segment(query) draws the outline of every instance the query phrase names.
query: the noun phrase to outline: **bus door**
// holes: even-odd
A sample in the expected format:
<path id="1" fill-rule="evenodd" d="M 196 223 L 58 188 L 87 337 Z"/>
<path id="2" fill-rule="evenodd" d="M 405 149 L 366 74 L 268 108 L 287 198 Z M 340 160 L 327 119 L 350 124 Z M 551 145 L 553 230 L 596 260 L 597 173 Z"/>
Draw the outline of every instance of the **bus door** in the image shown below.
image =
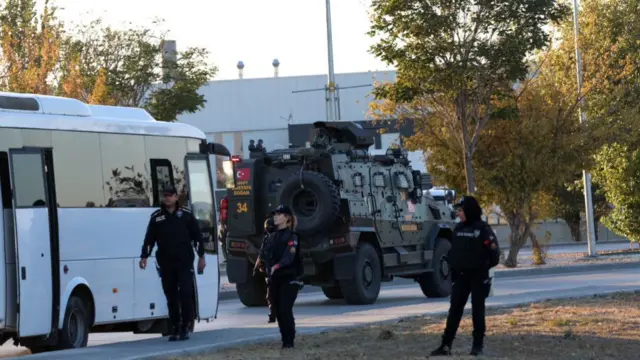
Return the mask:
<path id="1" fill-rule="evenodd" d="M 197 273 L 198 256 L 194 262 L 196 305 L 198 320 L 212 320 L 217 314 L 220 286 L 218 243 L 216 227 L 216 209 L 214 199 L 213 184 L 211 176 L 211 167 L 208 154 L 194 154 L 186 154 L 185 161 L 185 178 L 187 183 L 189 206 L 198 223 L 206 245 L 205 249 L 206 267 L 203 273 Z"/>
<path id="2" fill-rule="evenodd" d="M 51 148 L 23 148 L 9 150 L 10 177 L 12 186 L 17 284 L 17 328 L 19 337 L 46 336 L 58 329 L 59 302 L 60 298 L 58 230 L 57 207 L 53 167 L 53 153 Z"/>

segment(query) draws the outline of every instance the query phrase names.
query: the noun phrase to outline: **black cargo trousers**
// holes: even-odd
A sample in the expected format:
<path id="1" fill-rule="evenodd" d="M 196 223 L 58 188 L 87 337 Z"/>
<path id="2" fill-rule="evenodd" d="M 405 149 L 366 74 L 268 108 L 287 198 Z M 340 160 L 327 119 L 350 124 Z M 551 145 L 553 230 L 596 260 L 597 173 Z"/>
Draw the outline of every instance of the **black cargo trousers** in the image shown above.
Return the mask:
<path id="1" fill-rule="evenodd" d="M 472 271 L 460 271 L 454 272 L 452 292 L 450 299 L 450 306 L 446 322 L 446 326 L 443 337 L 443 344 L 450 347 L 455 337 L 466 305 L 470 294 L 472 298 L 473 341 L 475 345 L 482 346 L 486 330 L 485 315 L 485 301 L 489 294 L 491 287 L 491 282 L 488 269 L 481 269 Z"/>
<path id="2" fill-rule="evenodd" d="M 292 344 L 295 338 L 295 319 L 293 313 L 293 307 L 299 291 L 300 286 L 293 277 L 285 276 L 280 277 L 276 276 L 270 278 L 268 283 L 270 296 L 272 304 L 280 330 L 283 342 L 286 344 Z"/>
<path id="3" fill-rule="evenodd" d="M 168 310 L 171 324 L 174 330 L 180 329 L 180 325 L 188 330 L 194 317 L 193 297 L 194 289 L 194 272 L 192 263 L 178 262 L 173 262 L 161 263 L 159 270 L 163 289 L 167 302 Z"/>

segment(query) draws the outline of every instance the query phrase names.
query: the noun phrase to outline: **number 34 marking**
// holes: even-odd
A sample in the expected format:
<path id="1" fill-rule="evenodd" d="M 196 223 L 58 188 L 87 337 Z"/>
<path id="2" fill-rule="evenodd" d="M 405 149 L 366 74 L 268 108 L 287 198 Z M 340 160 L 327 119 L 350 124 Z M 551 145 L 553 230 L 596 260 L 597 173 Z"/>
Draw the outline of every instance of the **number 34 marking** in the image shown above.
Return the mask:
<path id="1" fill-rule="evenodd" d="M 248 212 L 248 205 L 246 202 L 240 203 L 242 202 L 238 202 L 236 212 L 239 213 L 244 213 Z"/>

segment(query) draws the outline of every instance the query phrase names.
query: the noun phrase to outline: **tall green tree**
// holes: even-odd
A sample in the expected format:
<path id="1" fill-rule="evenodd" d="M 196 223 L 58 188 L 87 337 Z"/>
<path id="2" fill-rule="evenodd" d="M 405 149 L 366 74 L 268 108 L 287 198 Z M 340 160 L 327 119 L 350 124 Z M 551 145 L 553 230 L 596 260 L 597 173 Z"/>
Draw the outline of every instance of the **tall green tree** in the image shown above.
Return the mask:
<path id="1" fill-rule="evenodd" d="M 476 189 L 476 177 L 473 167 L 473 157 L 479 145 L 481 134 L 495 110 L 495 98 L 509 94 L 515 81 L 524 79 L 529 71 L 526 56 L 548 44 L 548 36 L 543 27 L 562 18 L 567 12 L 567 7 L 553 0 L 530 1 L 526 0 L 437 0 L 428 2 L 419 0 L 372 0 L 371 13 L 372 22 L 370 36 L 380 38 L 372 48 L 372 53 L 397 69 L 397 81 L 377 87 L 374 91 L 375 98 L 392 100 L 397 103 L 408 103 L 419 98 L 428 105 L 429 111 L 435 119 L 433 132 L 448 132 L 447 138 L 455 141 L 460 151 L 457 155 L 464 166 L 465 179 L 467 191 L 472 194 Z"/>
<path id="2" fill-rule="evenodd" d="M 0 6 L 0 46 L 1 50 L 0 61 L 0 87 L 5 91 L 28 93 L 51 94 L 53 90 L 50 81 L 58 68 L 61 44 L 64 34 L 63 24 L 57 19 L 57 8 L 50 4 L 49 0 L 44 1 L 43 7 L 38 10 L 36 0 L 7 0 Z"/>
<path id="3" fill-rule="evenodd" d="M 634 176 L 634 165 L 637 160 L 636 150 L 640 147 L 640 104 L 637 100 L 640 95 L 640 50 L 640 16 L 638 0 L 582 0 L 579 18 L 581 31 L 579 41 L 582 56 L 584 75 L 585 108 L 588 125 L 593 130 L 590 145 L 595 151 L 593 172 L 594 180 L 601 188 L 593 187 L 595 216 L 603 215 L 602 222 L 613 230 L 632 239 L 640 239 L 640 229 L 635 226 L 640 209 L 632 204 L 640 203 L 640 193 L 633 192 Z M 554 52 L 555 59 L 551 64 L 558 75 L 555 81 L 560 86 L 564 86 L 564 93 L 575 93 L 577 89 L 575 72 L 562 69 L 575 68 L 573 21 L 569 18 L 557 28 L 562 40 Z M 598 192 L 606 196 L 606 206 L 602 208 L 603 202 L 597 202 Z M 578 217 L 577 207 L 569 211 L 574 219 Z"/>
<path id="4" fill-rule="evenodd" d="M 613 231 L 624 236 L 633 242 L 640 242 L 640 223 L 637 219 L 640 215 L 640 149 L 618 143 L 614 143 L 603 147 L 596 157 L 598 167 L 594 174 L 597 181 L 602 184 L 607 193 L 607 198 L 613 206 L 610 214 L 603 219 L 603 223 Z"/>
<path id="5" fill-rule="evenodd" d="M 64 48 L 63 61 L 66 65 L 60 79 L 59 91 L 62 95 L 75 97 L 88 102 L 114 105 L 144 107 L 159 121 L 175 121 L 180 114 L 197 112 L 205 106 L 206 99 L 197 91 L 209 82 L 218 70 L 207 62 L 208 50 L 201 48 L 190 48 L 172 55 L 175 60 L 163 61 L 163 42 L 166 38 L 166 33 L 161 29 L 160 22 L 154 22 L 152 27 L 129 28 L 122 30 L 103 25 L 101 18 L 84 25 L 78 26 L 70 37 L 66 39 Z"/>

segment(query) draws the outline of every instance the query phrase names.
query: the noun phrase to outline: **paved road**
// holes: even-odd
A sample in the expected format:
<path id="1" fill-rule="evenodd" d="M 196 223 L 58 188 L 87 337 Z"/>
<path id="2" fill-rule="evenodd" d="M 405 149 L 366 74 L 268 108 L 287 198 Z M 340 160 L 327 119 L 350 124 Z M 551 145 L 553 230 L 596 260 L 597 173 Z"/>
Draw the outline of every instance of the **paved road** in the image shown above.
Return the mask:
<path id="1" fill-rule="evenodd" d="M 124 333 L 90 335 L 90 348 L 23 357 L 22 359 L 63 359 L 67 360 L 138 359 L 152 355 L 171 355 L 208 349 L 212 346 L 221 347 L 266 337 L 278 337 L 277 326 L 265 323 L 266 313 L 264 308 L 245 308 L 236 300 L 227 300 L 220 303 L 218 320 L 208 324 L 197 324 L 195 333 L 189 342 L 170 343 L 156 335 L 135 335 Z M 377 303 L 369 306 L 350 306 L 338 301 L 329 301 L 322 294 L 314 293 L 300 294 L 295 310 L 299 333 L 314 333 L 333 327 L 348 326 L 428 313 L 437 313 L 446 311 L 449 299 L 425 299 L 417 285 L 388 286 L 384 288 Z M 616 270 L 607 270 L 559 275 L 543 275 L 498 279 L 495 286 L 495 296 L 488 299 L 488 306 L 505 306 L 547 299 L 640 289 L 640 263 L 638 267 Z M 5 345 L 0 350 L 0 354 L 14 357 L 18 349 L 11 345 Z M 95 346 L 116 342 L 120 343 L 103 346 Z"/>

